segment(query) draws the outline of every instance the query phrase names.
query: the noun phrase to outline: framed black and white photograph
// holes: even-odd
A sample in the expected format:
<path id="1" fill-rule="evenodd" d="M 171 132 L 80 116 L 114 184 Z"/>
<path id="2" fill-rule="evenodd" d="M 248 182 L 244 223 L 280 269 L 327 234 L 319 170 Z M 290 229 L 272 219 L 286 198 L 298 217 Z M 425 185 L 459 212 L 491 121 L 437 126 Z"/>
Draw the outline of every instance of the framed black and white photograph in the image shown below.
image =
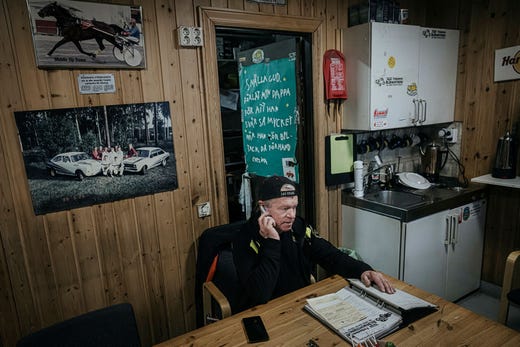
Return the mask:
<path id="1" fill-rule="evenodd" d="M 79 1 L 62 0 L 58 1 L 42 0 L 27 0 L 37 66 L 41 68 L 84 68 L 93 69 L 108 68 L 112 69 L 117 68 L 141 69 L 146 67 L 146 61 L 143 28 L 142 11 L 141 6 L 120 5 Z"/>
<path id="2" fill-rule="evenodd" d="M 37 215 L 167 191 L 178 189 L 177 171 L 170 111 L 168 102 L 147 103 L 77 108 L 14 112 L 34 210 Z"/>

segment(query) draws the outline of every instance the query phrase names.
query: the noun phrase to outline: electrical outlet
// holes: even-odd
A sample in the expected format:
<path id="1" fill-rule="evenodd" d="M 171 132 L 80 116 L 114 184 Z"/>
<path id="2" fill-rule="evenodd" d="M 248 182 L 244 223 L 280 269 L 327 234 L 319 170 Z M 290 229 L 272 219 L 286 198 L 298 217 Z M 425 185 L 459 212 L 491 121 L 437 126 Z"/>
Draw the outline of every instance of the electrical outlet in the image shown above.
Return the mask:
<path id="1" fill-rule="evenodd" d="M 439 130 L 438 135 L 439 137 L 444 139 L 447 143 L 451 143 L 452 144 L 457 143 L 458 135 L 458 129 L 456 128 L 441 128 L 443 129 Z"/>
<path id="2" fill-rule="evenodd" d="M 185 47 L 190 47 L 203 46 L 203 38 L 202 29 L 203 28 L 199 27 L 179 26 L 177 30 L 178 34 L 178 42 L 180 46 Z"/>
<path id="3" fill-rule="evenodd" d="M 197 204 L 198 213 L 198 217 L 201 218 L 203 218 L 211 215 L 211 207 L 209 202 L 205 202 L 203 203 Z"/>
<path id="4" fill-rule="evenodd" d="M 458 139 L 458 129 L 456 128 L 450 128 L 451 137 L 448 140 L 449 143 L 457 143 Z"/>

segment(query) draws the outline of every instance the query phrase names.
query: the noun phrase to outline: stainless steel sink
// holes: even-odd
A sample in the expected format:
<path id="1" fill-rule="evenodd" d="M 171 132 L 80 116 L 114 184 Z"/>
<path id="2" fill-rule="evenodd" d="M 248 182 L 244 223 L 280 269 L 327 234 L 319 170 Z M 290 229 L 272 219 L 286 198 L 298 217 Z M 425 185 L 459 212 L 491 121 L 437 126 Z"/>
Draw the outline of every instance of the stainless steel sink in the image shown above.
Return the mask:
<path id="1" fill-rule="evenodd" d="M 364 197 L 367 200 L 373 201 L 378 203 L 397 207 L 402 208 L 408 208 L 412 206 L 420 205 L 426 203 L 425 197 L 408 192 L 401 191 L 387 190 L 378 191 L 366 194 Z"/>

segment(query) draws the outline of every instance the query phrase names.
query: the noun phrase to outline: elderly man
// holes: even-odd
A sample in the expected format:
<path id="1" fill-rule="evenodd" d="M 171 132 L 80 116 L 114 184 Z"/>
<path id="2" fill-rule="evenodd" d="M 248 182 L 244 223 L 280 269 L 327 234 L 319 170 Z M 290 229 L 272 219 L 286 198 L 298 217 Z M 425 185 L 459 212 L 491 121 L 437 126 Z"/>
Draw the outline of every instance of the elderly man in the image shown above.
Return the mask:
<path id="1" fill-rule="evenodd" d="M 136 41 L 137 43 L 140 39 L 140 31 L 136 24 L 136 20 L 133 18 L 131 18 L 129 24 L 129 28 L 128 30 L 129 36 L 134 38 L 138 40 Z"/>
<path id="2" fill-rule="evenodd" d="M 303 219 L 296 216 L 298 197 L 297 185 L 286 177 L 273 176 L 265 179 L 260 186 L 258 196 L 258 209 L 241 229 L 233 245 L 234 261 L 242 288 L 242 295 L 239 299 L 239 311 L 248 308 L 301 288 L 310 284 L 311 272 L 314 264 L 318 264 L 330 273 L 339 274 L 345 277 L 358 278 L 366 285 L 376 284 L 381 291 L 394 294 L 395 290 L 381 273 L 375 271 L 367 264 L 353 258 L 342 252 L 326 240 L 319 237 L 310 226 L 306 225 Z"/>

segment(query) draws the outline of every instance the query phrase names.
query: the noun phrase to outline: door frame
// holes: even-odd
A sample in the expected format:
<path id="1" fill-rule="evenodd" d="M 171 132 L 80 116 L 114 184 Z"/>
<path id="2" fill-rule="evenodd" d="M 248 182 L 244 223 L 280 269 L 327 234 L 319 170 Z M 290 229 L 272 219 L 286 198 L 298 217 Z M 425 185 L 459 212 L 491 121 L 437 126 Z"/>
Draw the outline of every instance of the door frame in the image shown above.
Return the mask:
<path id="1" fill-rule="evenodd" d="M 325 108 L 321 107 L 324 99 L 323 86 L 323 81 L 320 77 L 322 68 L 321 63 L 326 41 L 323 20 L 314 18 L 248 12 L 238 10 L 198 7 L 198 14 L 199 23 L 204 34 L 204 45 L 201 51 L 201 58 L 204 93 L 206 116 L 207 142 L 212 178 L 215 188 L 211 193 L 216 195 L 212 197 L 213 205 L 219 207 L 214 209 L 213 219 L 216 225 L 228 223 L 227 198 L 224 163 L 224 152 L 222 138 L 222 127 L 220 111 L 216 38 L 216 27 L 226 27 L 271 30 L 306 33 L 312 33 L 312 70 L 313 102 L 314 146 L 313 150 L 314 172 L 314 205 L 316 209 L 316 226 L 321 230 L 328 232 L 327 193 L 324 180 L 325 165 L 323 156 L 324 152 L 324 139 L 327 134 L 327 128 L 318 120 L 326 117 Z"/>

